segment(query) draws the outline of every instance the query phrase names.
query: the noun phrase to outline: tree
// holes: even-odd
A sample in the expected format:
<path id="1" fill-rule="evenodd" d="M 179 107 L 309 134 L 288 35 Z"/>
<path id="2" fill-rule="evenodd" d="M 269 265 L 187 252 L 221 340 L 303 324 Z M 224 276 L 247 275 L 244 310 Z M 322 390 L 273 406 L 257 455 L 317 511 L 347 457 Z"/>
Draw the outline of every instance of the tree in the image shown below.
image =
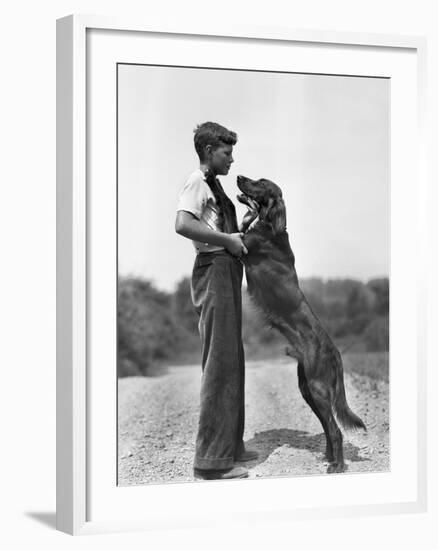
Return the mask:
<path id="1" fill-rule="evenodd" d="M 180 339 L 180 332 L 171 312 L 171 298 L 169 294 L 157 290 L 150 282 L 140 278 L 129 278 L 119 279 L 118 306 L 118 373 L 122 376 L 137 370 L 142 374 L 147 374 L 148 369 L 154 361 L 172 356 L 178 347 Z"/>
<path id="2" fill-rule="evenodd" d="M 376 300 L 374 310 L 377 315 L 382 315 L 384 316 L 389 315 L 389 278 L 381 278 L 379 279 L 372 279 L 367 283 L 367 287 L 374 293 Z"/>

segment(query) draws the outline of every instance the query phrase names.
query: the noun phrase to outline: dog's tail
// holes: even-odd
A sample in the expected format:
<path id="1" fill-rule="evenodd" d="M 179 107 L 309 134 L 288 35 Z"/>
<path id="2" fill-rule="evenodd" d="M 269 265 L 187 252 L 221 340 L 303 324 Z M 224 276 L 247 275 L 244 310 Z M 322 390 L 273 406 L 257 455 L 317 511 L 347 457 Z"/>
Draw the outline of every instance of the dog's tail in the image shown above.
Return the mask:
<path id="1" fill-rule="evenodd" d="M 341 356 L 339 354 L 339 360 L 337 360 L 335 365 L 336 373 L 335 391 L 332 404 L 335 415 L 344 428 L 353 430 L 362 429 L 367 431 L 367 428 L 361 418 L 352 411 L 348 405 L 345 391 L 343 369 Z"/>

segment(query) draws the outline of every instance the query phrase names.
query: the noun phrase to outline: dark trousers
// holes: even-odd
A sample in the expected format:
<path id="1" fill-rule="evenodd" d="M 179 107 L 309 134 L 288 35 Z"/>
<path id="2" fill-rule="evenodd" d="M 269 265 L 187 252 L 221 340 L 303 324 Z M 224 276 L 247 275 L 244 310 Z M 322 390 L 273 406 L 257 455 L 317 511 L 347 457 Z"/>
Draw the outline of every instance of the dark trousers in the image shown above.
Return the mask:
<path id="1" fill-rule="evenodd" d="M 200 469 L 227 469 L 232 467 L 234 461 L 244 450 L 243 438 L 245 405 L 244 400 L 245 366 L 242 339 L 242 318 L 241 287 L 243 271 L 242 262 L 225 251 L 198 254 L 193 268 L 191 289 L 193 303 L 199 316 L 199 329 L 202 345 L 202 375 L 200 401 L 200 414 L 195 453 L 194 467 Z"/>

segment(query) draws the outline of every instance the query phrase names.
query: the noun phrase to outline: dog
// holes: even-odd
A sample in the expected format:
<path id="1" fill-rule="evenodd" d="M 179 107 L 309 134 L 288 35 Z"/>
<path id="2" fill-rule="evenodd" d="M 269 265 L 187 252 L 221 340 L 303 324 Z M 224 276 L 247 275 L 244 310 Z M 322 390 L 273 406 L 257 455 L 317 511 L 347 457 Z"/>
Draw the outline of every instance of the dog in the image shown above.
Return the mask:
<path id="1" fill-rule="evenodd" d="M 239 229 L 243 234 L 243 240 L 248 252 L 241 257 L 245 270 L 249 294 L 264 314 L 269 324 L 285 337 L 289 345 L 285 352 L 298 361 L 298 381 L 301 394 L 321 423 L 326 437 L 326 458 L 329 463 L 327 473 L 337 473 L 346 471 L 343 453 L 343 437 L 337 421 L 346 429 L 367 429 L 364 423 L 347 405 L 341 355 L 310 306 L 300 288 L 295 266 L 295 260 L 286 228 L 286 211 L 280 187 L 268 179 L 252 180 L 243 176 L 237 176 L 237 185 L 241 193 L 236 198 L 249 208 Z"/>

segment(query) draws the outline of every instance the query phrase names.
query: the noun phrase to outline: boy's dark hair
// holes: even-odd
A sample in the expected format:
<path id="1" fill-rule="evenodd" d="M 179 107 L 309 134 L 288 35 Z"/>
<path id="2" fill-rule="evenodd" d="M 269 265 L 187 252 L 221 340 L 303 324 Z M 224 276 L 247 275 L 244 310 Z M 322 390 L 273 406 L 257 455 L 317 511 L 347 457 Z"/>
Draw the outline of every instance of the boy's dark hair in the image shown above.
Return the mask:
<path id="1" fill-rule="evenodd" d="M 218 124 L 213 122 L 207 122 L 200 124 L 195 128 L 194 143 L 195 149 L 201 161 L 203 160 L 204 154 L 204 150 L 207 145 L 212 145 L 214 149 L 218 147 L 222 144 L 230 145 L 234 146 L 237 142 L 237 134 Z"/>

